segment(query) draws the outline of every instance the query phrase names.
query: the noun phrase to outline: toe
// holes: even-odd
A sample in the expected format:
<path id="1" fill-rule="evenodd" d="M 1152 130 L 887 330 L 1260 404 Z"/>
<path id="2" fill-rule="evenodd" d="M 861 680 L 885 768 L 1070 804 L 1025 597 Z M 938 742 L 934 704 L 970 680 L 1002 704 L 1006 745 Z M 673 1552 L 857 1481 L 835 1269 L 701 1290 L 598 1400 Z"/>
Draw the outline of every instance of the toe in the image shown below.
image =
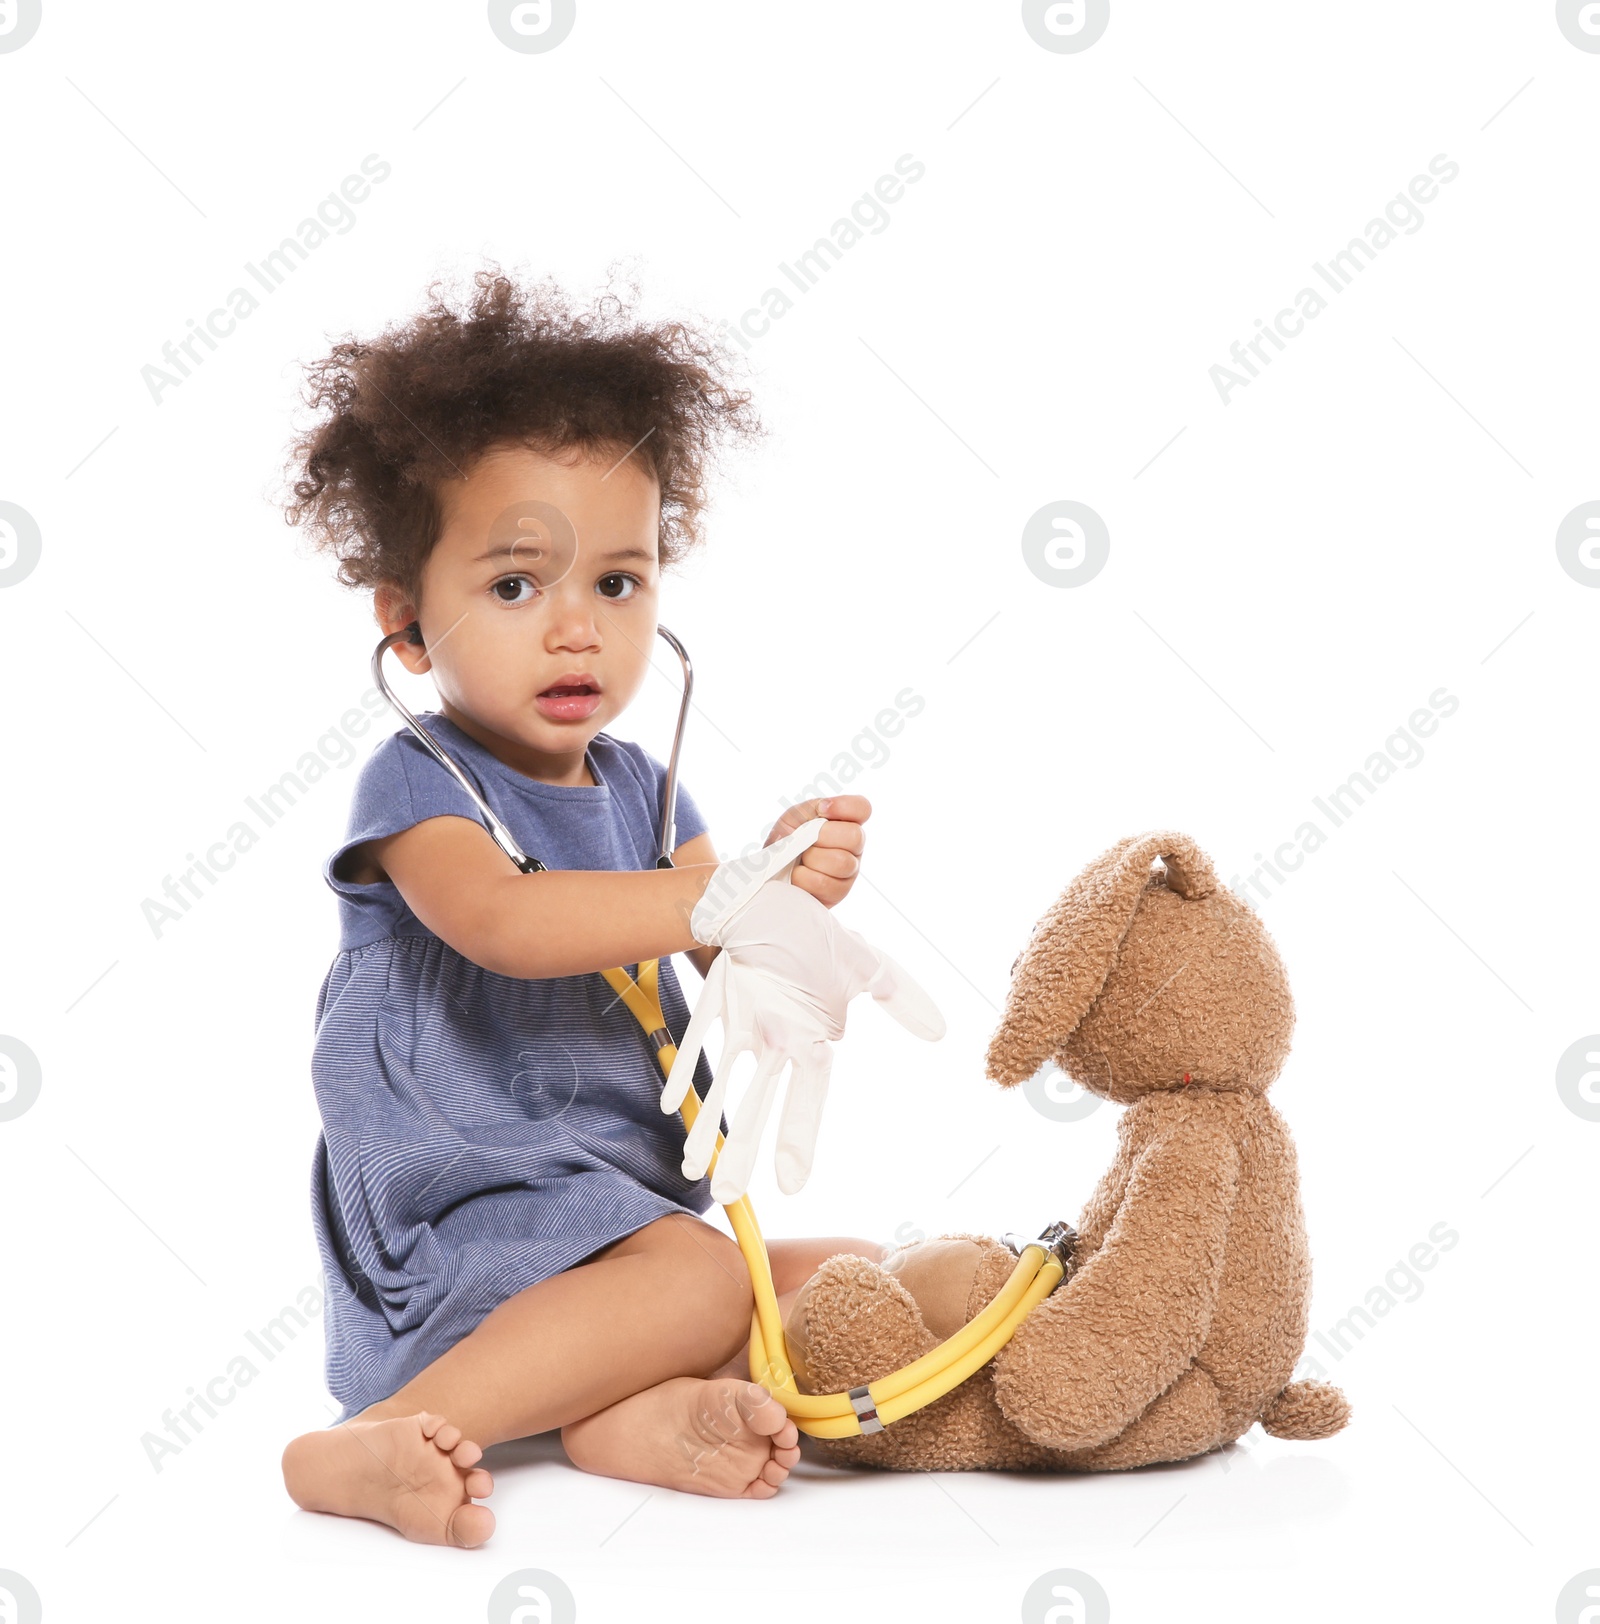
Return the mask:
<path id="1" fill-rule="evenodd" d="M 739 1404 L 751 1429 L 757 1433 L 766 1436 L 780 1435 L 777 1441 L 791 1444 L 798 1435 L 783 1405 L 761 1384 L 747 1383 Z M 780 1436 L 786 1428 L 794 1435 L 785 1439 Z"/>
<path id="2" fill-rule="evenodd" d="M 459 1428 L 447 1422 L 438 1428 L 432 1435 L 432 1440 L 436 1447 L 448 1455 L 461 1441 L 462 1436 Z"/>
<path id="3" fill-rule="evenodd" d="M 464 1489 L 467 1495 L 475 1499 L 487 1498 L 493 1491 L 493 1479 L 488 1471 L 480 1468 L 468 1472 L 464 1480 Z"/>
<path id="4" fill-rule="evenodd" d="M 788 1476 L 788 1470 L 775 1460 L 769 1459 L 763 1466 L 759 1474 L 760 1478 L 775 1487 L 779 1486 Z"/>
<path id="5" fill-rule="evenodd" d="M 443 1417 L 427 1412 L 420 1412 L 417 1418 L 424 1436 L 431 1439 L 445 1423 Z"/>
<path id="6" fill-rule="evenodd" d="M 485 1507 L 473 1504 L 465 1504 L 455 1510 L 449 1521 L 447 1530 L 451 1543 L 461 1547 L 470 1548 L 483 1544 L 493 1533 L 495 1522 L 494 1514 Z"/>
<path id="7" fill-rule="evenodd" d="M 797 1447 L 788 1448 L 778 1447 L 773 1450 L 773 1458 L 781 1465 L 790 1470 L 801 1459 L 801 1450 Z"/>
<path id="8" fill-rule="evenodd" d="M 482 1459 L 483 1451 L 473 1440 L 463 1439 L 450 1453 L 451 1462 L 462 1469 L 474 1466 Z"/>

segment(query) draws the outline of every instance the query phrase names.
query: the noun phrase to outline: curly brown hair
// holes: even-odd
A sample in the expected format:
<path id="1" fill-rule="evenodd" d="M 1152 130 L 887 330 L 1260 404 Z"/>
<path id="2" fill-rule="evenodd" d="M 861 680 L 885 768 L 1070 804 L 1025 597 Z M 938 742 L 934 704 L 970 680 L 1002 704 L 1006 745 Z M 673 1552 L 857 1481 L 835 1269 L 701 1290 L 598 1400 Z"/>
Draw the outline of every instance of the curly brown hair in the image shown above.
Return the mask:
<path id="1" fill-rule="evenodd" d="M 288 472 L 296 475 L 285 522 L 308 527 L 314 547 L 339 559 L 338 578 L 353 589 L 395 583 L 415 600 L 426 559 L 439 538 L 442 515 L 435 480 L 458 477 L 487 449 L 511 442 L 543 452 L 632 453 L 656 476 L 660 492 L 659 563 L 667 568 L 701 543 L 706 471 L 723 437 L 746 442 L 765 433 L 747 392 L 730 389 L 722 376 L 732 352 L 717 338 L 680 321 L 634 322 L 630 303 L 607 290 L 588 311 L 577 309 L 549 276 L 526 291 L 494 268 L 475 273 L 476 294 L 461 314 L 440 299 L 435 281 L 425 311 L 370 342 L 349 337 L 307 368 L 305 404 L 326 415 L 294 441 Z"/>

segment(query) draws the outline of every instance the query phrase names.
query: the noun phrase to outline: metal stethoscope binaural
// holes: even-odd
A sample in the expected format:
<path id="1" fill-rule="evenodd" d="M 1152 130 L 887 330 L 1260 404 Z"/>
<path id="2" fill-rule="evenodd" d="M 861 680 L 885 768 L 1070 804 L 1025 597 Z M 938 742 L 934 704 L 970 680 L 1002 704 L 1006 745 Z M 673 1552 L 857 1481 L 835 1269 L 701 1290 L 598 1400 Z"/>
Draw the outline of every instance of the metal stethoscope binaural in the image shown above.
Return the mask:
<path id="1" fill-rule="evenodd" d="M 835 1438 L 869 1434 L 941 1397 L 990 1360 L 1036 1304 L 1050 1294 L 1065 1276 L 1076 1235 L 1069 1224 L 1052 1223 L 1038 1238 L 1018 1246 L 1013 1235 L 1005 1238 L 1020 1255 L 1011 1276 L 986 1308 L 946 1342 L 899 1371 L 837 1394 L 802 1394 L 795 1382 L 766 1246 L 747 1194 L 724 1207 L 749 1271 L 755 1298 L 749 1344 L 750 1379 L 766 1387 L 785 1407 L 798 1429 L 816 1437 Z M 547 872 L 546 864 L 524 852 L 471 782 L 391 688 L 383 670 L 383 654 L 398 642 L 423 643 L 418 623 L 414 622 L 380 640 L 372 655 L 371 670 L 378 689 L 429 753 L 452 775 L 472 801 L 499 848 L 524 873 Z M 676 1042 L 667 1028 L 658 993 L 659 958 L 639 962 L 637 982 L 622 967 L 599 971 L 643 1028 L 665 1081 L 677 1054 Z M 657 630 L 680 657 L 683 688 L 664 792 L 661 845 L 655 868 L 672 868 L 679 757 L 693 685 L 693 668 L 681 640 L 658 623 Z M 680 1107 L 686 1131 L 693 1127 L 702 1102 L 691 1083 Z M 706 1170 L 708 1178 L 725 1143 L 720 1132 Z"/>
<path id="2" fill-rule="evenodd" d="M 478 809 L 490 833 L 502 851 L 523 873 L 547 871 L 540 859 L 524 854 L 506 827 L 440 745 L 390 687 L 383 668 L 383 656 L 390 647 L 401 642 L 423 645 L 419 624 L 415 621 L 379 641 L 371 660 L 372 675 L 379 690 L 430 754 L 453 776 Z M 683 669 L 683 688 L 665 786 L 660 850 L 655 867 L 674 868 L 670 854 L 675 846 L 675 812 L 681 744 L 693 686 L 693 667 L 682 642 L 666 628 L 658 624 L 657 631 L 677 653 Z"/>

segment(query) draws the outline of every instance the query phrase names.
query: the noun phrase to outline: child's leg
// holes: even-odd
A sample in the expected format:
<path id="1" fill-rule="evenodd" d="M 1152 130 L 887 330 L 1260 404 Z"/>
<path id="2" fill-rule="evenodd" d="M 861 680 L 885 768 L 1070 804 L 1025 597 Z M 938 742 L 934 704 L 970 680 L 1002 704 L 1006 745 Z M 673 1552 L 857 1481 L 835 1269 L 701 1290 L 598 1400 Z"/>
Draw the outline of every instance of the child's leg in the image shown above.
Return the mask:
<path id="1" fill-rule="evenodd" d="M 737 1242 L 712 1226 L 683 1214 L 671 1214 L 612 1244 L 588 1261 L 518 1293 L 497 1307 L 477 1328 L 390 1397 L 369 1407 L 354 1419 L 367 1421 L 428 1411 L 444 1414 L 483 1447 L 553 1429 L 675 1376 L 709 1376 L 747 1336 L 754 1296 Z"/>
<path id="2" fill-rule="evenodd" d="M 890 1249 L 862 1238 L 832 1237 L 768 1240 L 767 1246 L 780 1320 L 785 1321 L 801 1288 L 828 1257 L 841 1253 L 860 1256 L 879 1263 Z M 718 1377 L 749 1377 L 749 1341 L 747 1320 L 747 1334 L 738 1352 L 713 1374 Z"/>
<path id="3" fill-rule="evenodd" d="M 572 1462 L 593 1473 L 709 1493 L 717 1490 L 700 1486 L 712 1469 L 727 1465 L 722 1456 L 735 1432 L 740 1387 L 753 1391 L 749 1382 L 748 1313 L 743 1346 L 705 1382 L 668 1381 L 562 1427 L 562 1442 Z M 849 1253 L 880 1262 L 886 1250 L 873 1241 L 838 1237 L 767 1241 L 767 1247 L 780 1316 L 785 1319 L 802 1287 L 824 1260 L 838 1253 Z M 788 1420 L 774 1438 L 773 1459 L 764 1467 L 763 1478 L 775 1488 L 799 1458 L 798 1429 Z M 689 1432 L 670 1424 L 687 1400 L 693 1409 Z M 671 1440 L 671 1450 L 660 1447 L 663 1438 Z M 762 1413 L 759 1425 L 771 1417 Z"/>
<path id="4" fill-rule="evenodd" d="M 487 1538 L 494 1524 L 488 1509 L 467 1503 L 490 1492 L 489 1475 L 476 1465 L 485 1445 L 556 1428 L 614 1405 L 627 1396 L 690 1376 L 700 1379 L 674 1391 L 686 1426 L 700 1388 L 716 1387 L 719 1435 L 727 1435 L 714 1469 L 697 1474 L 696 1492 L 738 1494 L 757 1484 L 770 1496 L 793 1462 L 773 1459 L 773 1446 L 793 1446 L 792 1425 L 774 1400 L 750 1406 L 748 1382 L 705 1382 L 747 1337 L 754 1297 L 738 1246 L 729 1236 L 686 1214 L 671 1214 L 617 1241 L 586 1262 L 516 1294 L 403 1388 L 342 1426 L 304 1435 L 288 1445 L 283 1463 L 286 1488 L 301 1507 L 373 1518 L 423 1542 L 475 1545 Z M 726 1486 L 748 1466 L 738 1487 Z"/>

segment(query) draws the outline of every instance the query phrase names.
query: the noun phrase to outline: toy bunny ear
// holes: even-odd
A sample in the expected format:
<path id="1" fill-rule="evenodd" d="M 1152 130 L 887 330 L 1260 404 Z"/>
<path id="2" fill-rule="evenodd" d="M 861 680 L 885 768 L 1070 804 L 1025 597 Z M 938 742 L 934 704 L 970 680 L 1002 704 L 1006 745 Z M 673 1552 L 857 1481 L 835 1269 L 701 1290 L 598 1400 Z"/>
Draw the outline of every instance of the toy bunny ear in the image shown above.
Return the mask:
<path id="1" fill-rule="evenodd" d="M 1033 936 L 1015 965 L 1002 1019 L 988 1046 L 986 1076 L 1009 1088 L 1029 1078 L 1059 1048 L 1088 1013 L 1104 987 L 1151 876 L 1151 861 L 1159 857 L 1165 865 L 1167 886 L 1187 900 L 1207 896 L 1217 887 L 1211 862 L 1189 837 L 1172 831 L 1158 831 L 1127 838 L 1107 850 L 1078 875 L 1036 925 Z"/>

